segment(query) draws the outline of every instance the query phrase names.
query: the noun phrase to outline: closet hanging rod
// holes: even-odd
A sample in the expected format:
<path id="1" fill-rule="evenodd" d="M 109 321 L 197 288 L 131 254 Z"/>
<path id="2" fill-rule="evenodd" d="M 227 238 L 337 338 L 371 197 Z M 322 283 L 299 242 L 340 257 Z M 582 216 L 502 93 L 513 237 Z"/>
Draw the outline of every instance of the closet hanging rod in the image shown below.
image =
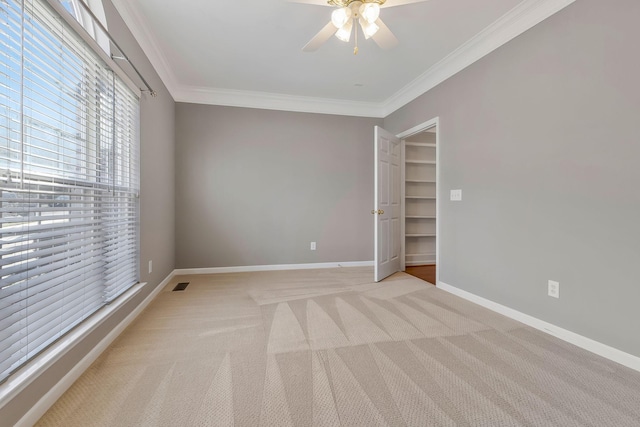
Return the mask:
<path id="1" fill-rule="evenodd" d="M 154 90 L 152 88 L 143 76 L 135 66 L 129 59 L 126 54 L 111 35 L 107 29 L 97 17 L 83 0 L 76 2 L 79 3 L 85 11 L 89 14 L 93 21 L 97 24 L 107 37 L 121 54 L 123 56 L 115 56 L 112 54 L 110 54 L 112 60 L 123 60 L 127 62 L 132 68 L 141 80 L 146 87 L 148 89 L 146 90 L 141 89 L 142 92 L 147 92 L 153 97 L 157 97 L 157 92 Z"/>

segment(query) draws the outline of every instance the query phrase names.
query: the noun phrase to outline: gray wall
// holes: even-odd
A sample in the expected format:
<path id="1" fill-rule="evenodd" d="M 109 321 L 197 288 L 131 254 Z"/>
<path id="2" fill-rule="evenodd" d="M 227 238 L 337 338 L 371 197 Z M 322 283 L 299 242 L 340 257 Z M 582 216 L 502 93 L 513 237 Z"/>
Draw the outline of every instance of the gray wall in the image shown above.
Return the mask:
<path id="1" fill-rule="evenodd" d="M 174 268 L 174 133 L 175 103 L 143 53 L 126 27 L 110 1 L 103 0 L 109 29 L 123 49 L 158 93 L 158 97 L 154 98 L 143 96 L 141 103 L 141 192 L 140 200 L 141 218 L 140 228 L 141 236 L 140 246 L 141 254 L 141 281 L 148 283 L 140 293 L 117 312 L 106 322 L 98 328 L 15 398 L 0 409 L 0 424 L 9 426 L 15 423 L 126 316 L 133 311 Z M 153 260 L 154 270 L 152 274 L 148 274 L 148 260 Z"/>
<path id="2" fill-rule="evenodd" d="M 176 112 L 176 268 L 188 268 L 329 262 L 368 261 L 373 259 L 373 221 L 370 211 L 373 205 L 373 126 L 382 122 L 375 119 L 177 103 Z M 310 241 L 317 241 L 317 251 L 309 251 Z"/>
<path id="3" fill-rule="evenodd" d="M 441 182 L 441 251 L 440 280 L 640 357 L 640 342 L 638 338 L 640 289 L 638 266 L 640 259 L 640 150 L 638 125 L 640 114 L 640 57 L 636 52 L 640 33 L 640 3 L 636 0 L 579 0 L 385 119 L 385 128 L 398 133 L 434 117 L 440 116 Z M 548 279 L 560 281 L 560 300 L 546 296 Z M 463 202 L 447 202 L 449 189 L 463 189 Z"/>

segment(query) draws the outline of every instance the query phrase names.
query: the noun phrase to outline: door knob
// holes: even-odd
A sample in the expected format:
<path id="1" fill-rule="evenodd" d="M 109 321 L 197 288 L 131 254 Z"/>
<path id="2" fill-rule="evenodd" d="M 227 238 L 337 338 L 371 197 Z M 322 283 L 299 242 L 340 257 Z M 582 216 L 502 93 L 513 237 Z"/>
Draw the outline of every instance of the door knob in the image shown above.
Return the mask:
<path id="1" fill-rule="evenodd" d="M 384 214 L 384 210 L 378 210 L 378 214 L 380 215 Z"/>
<path id="2" fill-rule="evenodd" d="M 377 211 L 376 210 L 372 210 L 371 213 L 372 214 L 376 214 Z"/>
<path id="3" fill-rule="evenodd" d="M 384 214 L 384 210 L 373 210 L 372 209 L 371 214 L 376 214 L 376 213 L 380 215 Z"/>

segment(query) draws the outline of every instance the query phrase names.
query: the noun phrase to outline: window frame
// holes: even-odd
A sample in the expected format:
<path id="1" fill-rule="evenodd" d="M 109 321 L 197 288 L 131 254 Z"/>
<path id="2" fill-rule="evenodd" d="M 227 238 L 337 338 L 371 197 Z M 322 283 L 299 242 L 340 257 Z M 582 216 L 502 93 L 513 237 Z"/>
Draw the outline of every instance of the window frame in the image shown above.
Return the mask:
<path id="1" fill-rule="evenodd" d="M 100 300 L 87 309 L 69 306 L 69 311 L 83 312 L 56 333 L 41 333 L 51 316 L 42 319 L 36 318 L 37 328 L 39 344 L 31 348 L 26 344 L 26 353 L 17 359 L 13 356 L 14 363 L 8 369 L 0 368 L 0 405 L 5 391 L 13 388 L 14 378 L 23 378 L 21 372 L 30 372 L 26 368 L 43 353 L 52 352 L 56 342 L 64 342 L 68 333 L 88 327 L 85 323 L 92 315 L 97 322 L 101 317 L 94 315 L 129 289 L 134 289 L 140 278 L 139 264 L 140 214 L 138 197 L 140 164 L 139 153 L 139 92 L 131 91 L 129 83 L 116 75 L 116 70 L 103 60 L 104 52 L 99 52 L 78 33 L 71 24 L 66 30 L 84 52 L 78 53 L 82 66 L 77 94 L 72 91 L 65 92 L 61 86 L 60 92 L 50 91 L 48 96 L 52 97 L 50 101 L 39 99 L 35 88 L 26 84 L 34 85 L 35 78 L 25 78 L 27 72 L 36 76 L 41 73 L 53 83 L 63 84 L 55 80 L 55 76 L 37 67 L 27 69 L 30 56 L 25 59 L 27 53 L 40 61 L 47 61 L 38 56 L 37 48 L 26 49 L 35 43 L 24 39 L 21 43 L 20 88 L 20 160 L 6 158 L 7 165 L 20 164 L 20 170 L 6 166 L 8 175 L 0 179 L 0 208 L 4 208 L 0 217 L 0 226 L 7 224 L 15 228 L 0 228 L 0 282 L 8 282 L 0 287 L 0 311 L 0 325 L 3 320 L 14 329 L 25 329 L 28 341 L 30 317 L 25 317 L 28 326 L 14 326 L 13 315 L 5 316 L 15 295 L 26 292 L 26 296 L 19 297 L 27 304 L 39 304 L 36 312 L 62 309 L 59 299 L 49 304 L 45 300 L 55 293 L 66 292 L 65 284 L 55 288 L 47 288 L 49 275 L 35 276 L 38 289 L 34 295 L 29 295 L 29 274 L 47 266 L 51 261 L 58 267 L 68 254 L 74 253 L 74 262 L 79 262 L 88 257 L 89 267 L 97 263 L 91 260 L 109 256 L 119 261 L 124 257 L 116 253 L 120 247 L 126 247 L 125 257 L 133 254 L 133 260 L 127 258 L 124 273 L 120 265 L 106 268 L 96 285 L 89 283 L 89 298 L 100 288 Z M 49 148 L 46 144 L 39 147 L 35 133 L 42 132 L 43 145 L 58 131 L 53 122 L 45 123 L 48 116 L 43 114 L 39 126 L 33 115 L 38 109 L 32 105 L 25 107 L 25 94 L 35 93 L 30 102 L 46 106 L 48 102 L 71 100 L 71 107 L 75 106 L 75 130 L 80 132 L 74 137 L 71 131 L 67 136 L 70 141 L 78 142 L 75 152 L 56 160 L 53 148 L 65 149 L 64 144 L 58 143 Z M 48 229 L 69 228 L 69 235 L 75 233 L 71 223 L 76 218 L 81 226 L 86 217 L 91 224 L 105 224 L 103 229 L 88 235 L 87 242 L 84 236 L 72 241 L 63 253 L 56 252 L 57 242 L 67 243 L 64 235 Z M 22 14 L 52 13 L 51 22 L 57 21 L 61 11 L 48 0 L 8 0 L 11 5 L 27 3 L 39 5 L 30 10 L 22 9 Z M 22 337 L 6 341 L 0 330 L 0 354 L 13 354 L 11 349 L 22 342 Z M 100 174 L 102 143 L 111 150 L 105 166 L 110 179 L 102 182 Z M 99 233 L 105 233 L 104 251 L 89 255 L 83 254 L 80 248 L 86 244 L 93 248 L 103 248 Z M 21 278 L 17 279 L 19 286 L 14 289 L 8 279 L 15 270 L 19 276 L 24 271 L 27 278 L 23 287 Z M 127 159 L 119 163 L 115 162 L 117 147 L 129 147 Z M 111 222 L 95 222 L 102 211 L 107 218 L 114 217 L 118 226 L 110 226 Z M 18 241 L 27 242 L 24 250 L 11 244 L 13 235 L 18 236 Z M 129 109 L 124 121 L 119 119 L 116 109 L 123 110 L 123 105 Z M 59 36 L 44 28 L 38 28 L 39 33 L 54 38 Z M 20 182 L 19 193 L 10 196 L 17 176 Z M 124 236 L 125 246 L 119 246 L 123 217 L 125 226 Z M 6 140 L 7 148 L 12 140 L 0 132 L 0 147 Z M 78 165 L 71 165 L 71 170 L 65 169 L 65 162 L 70 159 L 79 161 Z M 104 126 L 111 126 L 103 141 L 100 131 Z M 61 188 L 67 194 L 67 198 L 55 199 Z M 100 101 L 105 95 L 100 83 L 107 86 L 106 102 Z M 29 36 L 37 43 L 46 43 L 44 39 L 39 42 L 35 33 Z M 0 91 L 0 100 L 10 100 L 9 96 Z M 89 281 L 98 274 L 90 270 L 87 275 Z M 18 213 L 17 218 L 5 216 L 5 212 Z M 123 277 L 123 283 L 110 281 L 114 277 Z M 42 163 L 38 166 L 38 159 L 52 162 L 53 166 Z M 64 50 L 64 39 L 59 40 L 60 52 Z M 40 237 L 39 230 L 48 231 L 47 237 Z M 47 45 L 47 49 L 58 48 L 56 43 Z M 82 281 L 68 286 L 85 286 Z M 26 33 L 24 17 L 22 23 L 22 33 Z M 75 51 L 68 51 L 64 55 L 75 55 Z M 55 0 L 66 13 L 66 8 Z M 5 382 L 11 385 L 7 388 L 3 387 Z M 123 171 L 122 176 L 118 176 L 117 171 Z M 34 18 L 31 25 L 38 24 Z M 72 103 L 76 96 L 78 104 Z M 36 156 L 37 149 L 43 151 Z M 23 219 L 19 213 L 27 214 Z M 74 167 L 79 175 L 73 174 Z M 8 235 L 9 240 L 1 240 Z M 68 274 L 78 274 L 72 270 Z M 48 305 L 58 307 L 49 309 Z M 72 207 L 80 209 L 76 212 Z"/>

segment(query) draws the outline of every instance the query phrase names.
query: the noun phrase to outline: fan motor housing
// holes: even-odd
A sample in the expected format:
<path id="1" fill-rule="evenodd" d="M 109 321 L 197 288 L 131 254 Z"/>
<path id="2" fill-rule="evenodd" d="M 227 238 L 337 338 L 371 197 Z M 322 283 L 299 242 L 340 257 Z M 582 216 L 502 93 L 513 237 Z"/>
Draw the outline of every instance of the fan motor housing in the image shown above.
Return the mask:
<path id="1" fill-rule="evenodd" d="M 384 4 L 386 0 L 329 0 L 326 2 L 330 5 L 338 7 L 347 7 L 352 3 L 353 3 L 357 1 L 363 3 L 376 3 L 380 5 Z"/>

